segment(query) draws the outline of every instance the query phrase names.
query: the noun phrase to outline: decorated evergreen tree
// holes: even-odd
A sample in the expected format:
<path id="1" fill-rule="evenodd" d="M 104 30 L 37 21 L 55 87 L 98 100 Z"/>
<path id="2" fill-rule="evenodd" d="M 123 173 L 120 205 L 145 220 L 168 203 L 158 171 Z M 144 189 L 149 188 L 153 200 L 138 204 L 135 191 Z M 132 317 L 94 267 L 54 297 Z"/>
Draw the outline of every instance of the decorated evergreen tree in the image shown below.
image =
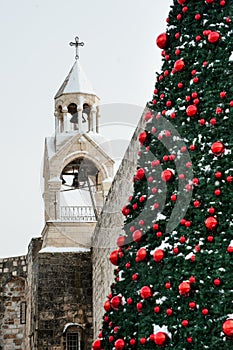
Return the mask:
<path id="1" fill-rule="evenodd" d="M 167 22 L 167 31 L 157 37 L 157 44 L 162 50 L 163 61 L 162 72 L 158 74 L 153 98 L 145 112 L 146 128 L 139 136 L 141 147 L 138 159 L 138 167 L 133 178 L 134 186 L 134 193 L 122 211 L 125 216 L 124 233 L 117 240 L 118 248 L 110 254 L 110 261 L 117 266 L 115 270 L 115 281 L 104 305 L 103 328 L 97 340 L 93 344 L 93 350 L 108 349 L 195 349 L 228 350 L 233 349 L 233 202 L 232 198 L 233 182 L 233 56 L 233 2 L 229 0 L 174 0 Z"/>

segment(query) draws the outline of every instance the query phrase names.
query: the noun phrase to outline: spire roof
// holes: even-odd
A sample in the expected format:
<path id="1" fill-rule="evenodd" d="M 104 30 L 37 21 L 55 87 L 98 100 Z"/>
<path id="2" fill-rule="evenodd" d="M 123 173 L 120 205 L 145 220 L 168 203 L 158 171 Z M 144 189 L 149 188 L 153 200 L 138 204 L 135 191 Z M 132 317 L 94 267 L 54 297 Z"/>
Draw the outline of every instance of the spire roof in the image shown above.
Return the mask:
<path id="1" fill-rule="evenodd" d="M 60 88 L 55 96 L 55 98 L 57 98 L 62 95 L 64 94 L 77 93 L 83 93 L 87 94 L 96 95 L 91 84 L 87 78 L 85 73 L 81 66 L 79 61 L 77 60 L 76 60 L 69 73 Z"/>

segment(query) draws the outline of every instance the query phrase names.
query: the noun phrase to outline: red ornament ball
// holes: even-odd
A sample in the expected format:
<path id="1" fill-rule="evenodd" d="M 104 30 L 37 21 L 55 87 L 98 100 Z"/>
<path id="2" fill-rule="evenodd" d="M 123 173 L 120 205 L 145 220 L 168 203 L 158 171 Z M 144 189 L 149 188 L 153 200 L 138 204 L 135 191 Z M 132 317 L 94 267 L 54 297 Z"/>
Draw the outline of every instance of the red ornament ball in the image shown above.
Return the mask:
<path id="1" fill-rule="evenodd" d="M 173 310 L 170 308 L 166 310 L 166 314 L 169 316 L 171 316 L 173 314 Z"/>
<path id="2" fill-rule="evenodd" d="M 192 117 L 196 115 L 198 111 L 197 107 L 195 106 L 197 105 L 191 105 L 189 106 L 188 106 L 186 110 L 186 114 L 190 117 Z"/>
<path id="3" fill-rule="evenodd" d="M 165 345 L 166 342 L 168 338 L 167 334 L 163 332 L 157 332 L 154 336 L 154 340 L 155 344 L 161 346 Z"/>
<path id="4" fill-rule="evenodd" d="M 164 258 L 164 251 L 162 249 L 158 249 L 153 253 L 153 257 L 154 261 L 159 262 Z"/>
<path id="5" fill-rule="evenodd" d="M 107 310 L 107 312 L 111 310 L 111 305 L 109 300 L 107 300 L 104 304 L 104 308 L 106 312 Z"/>
<path id="6" fill-rule="evenodd" d="M 142 307 L 143 307 L 142 303 L 138 302 L 140 303 L 137 303 L 136 308 L 137 306 L 137 311 L 140 312 L 142 311 Z"/>
<path id="7" fill-rule="evenodd" d="M 122 247 L 124 245 L 125 241 L 125 236 L 119 236 L 117 239 L 117 245 L 118 247 Z"/>
<path id="8" fill-rule="evenodd" d="M 143 337 L 140 339 L 140 343 L 143 345 L 146 343 L 147 339 Z"/>
<path id="9" fill-rule="evenodd" d="M 146 248 L 141 248 L 137 251 L 136 258 L 136 262 L 143 261 L 145 260 L 147 256 L 147 252 Z"/>
<path id="10" fill-rule="evenodd" d="M 121 297 L 117 296 L 115 296 L 111 299 L 110 303 L 111 301 L 111 305 L 113 309 L 118 310 L 118 309 L 121 304 Z"/>
<path id="11" fill-rule="evenodd" d="M 132 237 L 135 242 L 140 242 L 142 237 L 142 232 L 140 230 L 136 230 L 135 232 L 134 230 Z"/>
<path id="12" fill-rule="evenodd" d="M 206 228 L 210 230 L 214 230 L 218 225 L 218 221 L 215 217 L 211 216 L 209 217 L 205 220 L 205 224 Z"/>
<path id="13" fill-rule="evenodd" d="M 179 286 L 179 291 L 180 295 L 185 296 L 187 296 L 189 293 L 191 289 L 190 282 L 188 281 L 184 282 L 182 282 Z"/>
<path id="14" fill-rule="evenodd" d="M 202 309 L 202 314 L 204 315 L 208 315 L 209 311 L 207 308 L 203 308 L 205 309 Z"/>
<path id="15" fill-rule="evenodd" d="M 183 327 L 187 327 L 189 323 L 190 322 L 186 319 L 182 321 L 182 325 Z"/>
<path id="16" fill-rule="evenodd" d="M 136 180 L 142 180 L 145 176 L 145 170 L 143 168 L 139 168 L 137 171 L 135 176 Z"/>
<path id="17" fill-rule="evenodd" d="M 177 2 L 181 5 L 185 4 L 186 2 L 186 0 L 177 0 Z"/>
<path id="18" fill-rule="evenodd" d="M 146 286 L 145 286 L 141 288 L 140 293 L 140 294 L 143 299 L 147 299 L 151 297 L 152 295 L 152 291 L 150 287 Z"/>
<path id="19" fill-rule="evenodd" d="M 233 319 L 229 319 L 224 322 L 222 327 L 224 334 L 228 336 L 229 337 L 233 337 Z"/>
<path id="20" fill-rule="evenodd" d="M 173 172 L 171 170 L 167 169 L 168 170 L 165 170 L 162 172 L 161 177 L 163 181 L 168 182 L 172 180 L 173 176 Z"/>
<path id="21" fill-rule="evenodd" d="M 221 280 L 219 278 L 215 278 L 217 279 L 214 279 L 214 285 L 219 286 L 221 285 Z"/>
<path id="22" fill-rule="evenodd" d="M 175 71 L 179 72 L 183 70 L 185 66 L 185 62 L 181 59 L 179 60 L 177 60 L 174 65 L 174 67 Z"/>
<path id="23" fill-rule="evenodd" d="M 130 209 L 126 206 L 125 205 L 122 209 L 122 214 L 125 216 L 129 215 L 130 211 Z"/>
<path id="24" fill-rule="evenodd" d="M 161 49 L 165 49 L 167 47 L 168 41 L 168 35 L 165 33 L 160 34 L 157 38 L 156 41 L 157 46 Z"/>
<path id="25" fill-rule="evenodd" d="M 110 262 L 114 265 L 118 265 L 119 261 L 119 254 L 118 250 L 115 250 L 111 252 L 109 258 Z"/>
<path id="26" fill-rule="evenodd" d="M 215 31 L 211 31 L 208 35 L 208 40 L 210 43 L 214 43 L 218 42 L 220 38 L 220 34 L 219 33 Z"/>
<path id="27" fill-rule="evenodd" d="M 117 340 L 116 340 L 114 344 L 116 349 L 117 350 L 123 350 L 125 346 L 125 343 L 123 339 L 119 339 Z"/>
<path id="28" fill-rule="evenodd" d="M 146 131 L 145 131 L 141 133 L 140 133 L 138 138 L 140 143 L 143 144 L 146 142 L 148 135 Z"/>
<path id="29" fill-rule="evenodd" d="M 92 345 L 92 349 L 95 350 L 101 350 L 101 341 L 102 340 L 98 339 L 94 341 Z"/>
<path id="30" fill-rule="evenodd" d="M 136 340 L 132 338 L 131 340 L 130 338 L 130 345 L 134 346 L 136 344 Z"/>
<path id="31" fill-rule="evenodd" d="M 217 155 L 217 156 L 222 154 L 223 153 L 225 148 L 222 142 L 218 141 L 216 142 L 214 142 L 211 147 L 211 150 L 213 154 Z"/>

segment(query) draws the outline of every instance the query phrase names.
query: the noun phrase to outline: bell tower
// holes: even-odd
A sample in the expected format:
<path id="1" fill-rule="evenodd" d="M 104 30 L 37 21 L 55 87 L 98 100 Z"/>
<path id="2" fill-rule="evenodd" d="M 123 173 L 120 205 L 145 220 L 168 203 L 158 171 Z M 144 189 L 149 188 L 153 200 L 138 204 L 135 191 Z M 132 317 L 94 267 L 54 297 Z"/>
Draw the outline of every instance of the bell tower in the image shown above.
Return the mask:
<path id="1" fill-rule="evenodd" d="M 76 47 L 76 55 L 74 64 L 55 96 L 55 131 L 54 136 L 45 138 L 43 177 L 43 194 L 45 214 L 45 224 L 42 235 L 43 241 L 42 248 L 51 247 L 65 247 L 90 248 L 91 238 L 102 207 L 112 181 L 114 161 L 111 157 L 108 142 L 101 136 L 99 123 L 100 117 L 100 100 L 86 76 L 80 64 L 77 47 L 85 45 L 76 38 L 76 42 L 69 44 Z"/>

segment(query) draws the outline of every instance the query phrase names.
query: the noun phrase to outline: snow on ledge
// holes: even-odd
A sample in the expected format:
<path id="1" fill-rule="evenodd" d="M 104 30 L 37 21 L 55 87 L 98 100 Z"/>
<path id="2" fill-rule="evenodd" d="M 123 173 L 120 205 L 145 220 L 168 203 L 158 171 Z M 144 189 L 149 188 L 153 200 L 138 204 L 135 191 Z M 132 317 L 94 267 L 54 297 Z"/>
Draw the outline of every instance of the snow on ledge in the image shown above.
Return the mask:
<path id="1" fill-rule="evenodd" d="M 75 253 L 90 252 L 90 248 L 74 247 L 57 247 L 49 246 L 51 247 L 46 247 L 41 249 L 39 252 L 40 253 L 63 253 L 70 252 Z"/>
<path id="2" fill-rule="evenodd" d="M 77 326 L 83 328 L 83 326 L 81 324 L 77 323 L 69 323 L 65 324 L 65 325 L 63 329 L 63 333 L 65 333 L 67 329 L 68 328 L 73 326 Z"/>

